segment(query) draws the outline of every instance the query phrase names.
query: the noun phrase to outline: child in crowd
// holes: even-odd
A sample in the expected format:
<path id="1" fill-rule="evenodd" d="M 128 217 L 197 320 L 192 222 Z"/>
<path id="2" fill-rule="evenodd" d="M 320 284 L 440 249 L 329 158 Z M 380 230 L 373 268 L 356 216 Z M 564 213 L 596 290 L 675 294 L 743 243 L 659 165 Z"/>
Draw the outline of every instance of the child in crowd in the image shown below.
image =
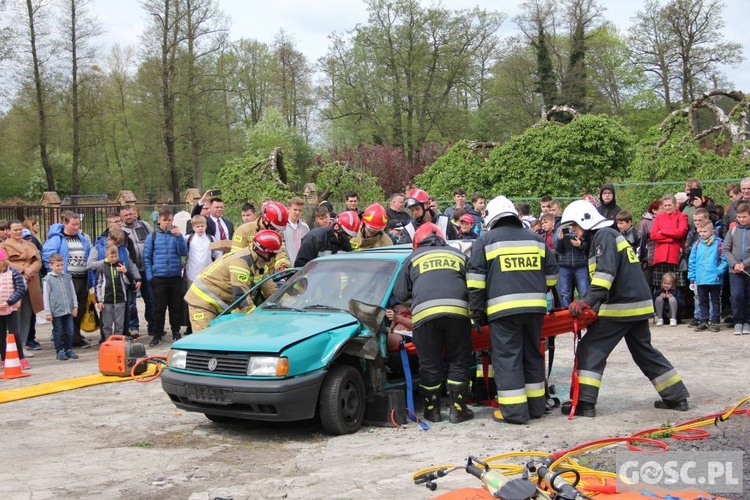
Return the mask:
<path id="1" fill-rule="evenodd" d="M 727 262 L 722 252 L 722 242 L 714 233 L 714 226 L 710 220 L 701 220 L 696 227 L 699 238 L 691 251 L 688 267 L 688 279 L 691 284 L 696 284 L 699 301 L 700 310 L 698 318 L 701 322 L 695 329 L 700 332 L 709 329 L 714 332 L 719 332 L 721 290 L 723 275 L 727 268 Z M 709 319 L 709 299 L 711 304 L 710 315 L 710 328 L 708 323 Z"/>
<path id="2" fill-rule="evenodd" d="M 693 214 L 693 226 L 689 226 L 689 230 L 686 236 L 685 244 L 681 252 L 680 261 L 685 263 L 679 268 L 686 272 L 691 252 L 699 238 L 696 228 L 705 221 L 709 220 L 709 213 L 707 209 L 701 207 L 696 209 Z M 693 319 L 691 326 L 697 327 L 701 325 L 700 308 L 698 295 L 696 290 L 693 295 L 694 309 Z"/>
<path id="3" fill-rule="evenodd" d="M 105 259 L 97 271 L 95 288 L 96 292 L 97 306 L 101 314 L 101 328 L 103 337 L 105 341 L 114 333 L 119 334 L 125 331 L 125 315 L 128 285 L 134 281 L 133 275 L 119 258 L 118 246 L 110 244 L 105 247 Z"/>
<path id="4" fill-rule="evenodd" d="M 633 249 L 637 258 L 638 258 L 638 252 L 640 248 L 640 235 L 637 230 L 633 225 L 633 218 L 631 213 L 627 210 L 620 210 L 615 217 L 617 227 L 620 232 Z"/>
<path id="5" fill-rule="evenodd" d="M 750 235 L 748 231 L 750 227 L 750 203 L 744 201 L 737 204 L 735 211 L 736 223 L 727 233 L 723 246 L 723 254 L 730 270 L 729 274 L 730 296 L 735 335 L 750 334 L 750 276 L 746 270 L 750 265 Z"/>
<path id="6" fill-rule="evenodd" d="M 680 311 L 684 304 L 684 297 L 681 290 L 677 289 L 675 285 L 676 281 L 676 277 L 672 272 L 667 272 L 662 277 L 661 287 L 656 292 L 654 296 L 654 303 L 656 315 L 656 326 L 663 326 L 665 323 L 665 318 L 668 313 L 669 316 L 669 325 L 673 327 L 677 326 Z"/>
<path id="7" fill-rule="evenodd" d="M 474 219 L 469 213 L 466 213 L 460 217 L 459 222 L 459 239 L 466 240 L 475 240 L 478 236 Z"/>
<path id="8" fill-rule="evenodd" d="M 320 205 L 315 208 L 314 212 L 315 224 L 316 227 L 326 227 L 330 225 L 332 219 L 331 214 L 325 205 Z"/>
<path id="9" fill-rule="evenodd" d="M 210 244 L 215 241 L 214 237 L 206 233 L 207 225 L 207 219 L 202 215 L 199 214 L 192 217 L 191 222 L 193 232 L 184 236 L 188 250 L 188 254 L 185 266 L 185 276 L 188 281 L 188 287 L 195 279 L 198 273 L 213 262 L 217 258 L 221 256 L 221 252 L 217 250 L 210 250 Z"/>
<path id="10" fill-rule="evenodd" d="M 535 233 L 540 234 L 542 230 L 542 225 L 540 220 L 539 219 L 535 219 L 531 222 L 530 226 L 530 230 Z"/>
<path id="11" fill-rule="evenodd" d="M 0 242 L 4 241 L 9 238 L 9 225 L 7 221 L 5 220 L 0 220 Z"/>
<path id="12" fill-rule="evenodd" d="M 555 251 L 554 239 L 555 221 L 555 216 L 550 213 L 546 213 L 541 216 L 540 221 L 541 229 L 538 233 L 545 241 L 547 245 L 550 250 Z"/>
<path id="13" fill-rule="evenodd" d="M 51 272 L 47 274 L 43 280 L 43 298 L 47 321 L 53 322 L 53 339 L 58 360 L 78 359 L 78 355 L 72 350 L 73 344 L 74 318 L 78 313 L 78 306 L 76 294 L 71 276 L 64 272 L 64 260 L 60 254 L 55 253 L 50 256 L 49 263 Z"/>
<path id="14" fill-rule="evenodd" d="M 30 369 L 30 365 L 24 354 L 20 334 L 19 336 L 20 320 L 19 311 L 26 287 L 23 275 L 16 269 L 10 267 L 5 250 L 0 248 L 0 352 L 4 369 L 5 364 L 7 345 L 7 334 L 13 333 L 21 365 L 24 370 Z"/>

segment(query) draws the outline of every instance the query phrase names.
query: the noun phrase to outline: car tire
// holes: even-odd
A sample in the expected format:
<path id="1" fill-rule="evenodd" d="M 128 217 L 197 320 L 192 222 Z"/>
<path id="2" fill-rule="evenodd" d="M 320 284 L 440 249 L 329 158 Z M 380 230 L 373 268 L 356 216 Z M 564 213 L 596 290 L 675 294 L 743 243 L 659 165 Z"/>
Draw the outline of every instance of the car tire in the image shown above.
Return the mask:
<path id="1" fill-rule="evenodd" d="M 364 383 L 361 374 L 353 367 L 346 365 L 337 365 L 330 368 L 329 372 L 324 381 L 321 390 L 319 400 L 319 415 L 324 429 L 328 434 L 339 435 L 354 433 L 361 427 L 366 405 L 366 393 Z"/>

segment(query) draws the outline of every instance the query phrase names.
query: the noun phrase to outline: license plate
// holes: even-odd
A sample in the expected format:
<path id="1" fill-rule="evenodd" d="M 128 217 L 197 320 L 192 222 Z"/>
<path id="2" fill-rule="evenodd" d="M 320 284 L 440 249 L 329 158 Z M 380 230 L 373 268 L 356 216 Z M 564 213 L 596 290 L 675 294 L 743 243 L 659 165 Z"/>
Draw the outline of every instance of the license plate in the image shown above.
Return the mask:
<path id="1" fill-rule="evenodd" d="M 190 385 L 186 385 L 187 398 L 191 401 L 203 403 L 222 404 L 230 404 L 233 402 L 232 389 L 224 388 L 219 388 L 203 386 Z"/>

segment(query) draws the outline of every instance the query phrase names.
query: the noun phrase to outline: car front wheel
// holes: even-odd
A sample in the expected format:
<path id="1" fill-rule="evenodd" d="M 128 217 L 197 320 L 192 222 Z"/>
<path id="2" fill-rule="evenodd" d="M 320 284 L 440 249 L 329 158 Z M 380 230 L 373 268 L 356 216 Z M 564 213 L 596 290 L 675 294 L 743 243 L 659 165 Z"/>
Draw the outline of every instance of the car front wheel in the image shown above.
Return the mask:
<path id="1" fill-rule="evenodd" d="M 364 383 L 361 374 L 353 367 L 346 365 L 337 365 L 331 367 L 322 387 L 319 400 L 319 413 L 324 430 L 330 434 L 339 435 L 354 433 L 361 427 L 366 405 L 366 395 Z"/>

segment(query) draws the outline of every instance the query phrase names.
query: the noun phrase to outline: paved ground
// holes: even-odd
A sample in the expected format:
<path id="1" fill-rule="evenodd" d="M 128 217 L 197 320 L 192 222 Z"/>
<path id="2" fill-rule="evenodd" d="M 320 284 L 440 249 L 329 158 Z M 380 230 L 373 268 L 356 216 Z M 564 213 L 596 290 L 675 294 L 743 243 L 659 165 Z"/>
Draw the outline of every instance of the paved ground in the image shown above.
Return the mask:
<path id="1" fill-rule="evenodd" d="M 735 337 L 728 331 L 697 334 L 685 326 L 653 328 L 654 342 L 679 369 L 692 394 L 690 412 L 683 413 L 655 410 L 651 403 L 657 398 L 652 386 L 634 365 L 622 343 L 612 355 L 604 378 L 597 418 L 568 420 L 558 412 L 522 427 L 492 422 L 489 408 L 476 408 L 477 418 L 461 425 L 435 424 L 430 431 L 370 427 L 350 436 L 328 437 L 315 422 L 280 425 L 256 424 L 241 426 L 211 424 L 203 415 L 183 412 L 173 406 L 157 382 L 145 384 L 131 381 L 92 387 L 2 405 L 4 466 L 0 469 L 0 499 L 95 498 L 120 499 L 144 498 L 207 499 L 218 497 L 241 499 L 270 498 L 427 498 L 454 488 L 478 485 L 471 477 L 457 472 L 443 479 L 436 494 L 411 483 L 412 472 L 433 465 L 462 462 L 469 453 L 483 458 L 508 451 L 533 450 L 552 452 L 597 438 L 627 434 L 669 422 L 674 423 L 718 411 L 750 394 L 750 335 Z M 0 390 L 98 372 L 97 349 L 80 350 L 81 359 L 62 362 L 54 359 L 49 325 L 40 325 L 38 337 L 44 347 L 31 361 L 31 377 L 9 381 L 0 380 Z M 553 380 L 561 394 L 567 394 L 572 360 L 571 336 L 559 336 Z M 167 354 L 169 343 L 154 349 L 147 348 L 148 354 Z M 736 440 L 730 432 L 726 446 Z"/>

